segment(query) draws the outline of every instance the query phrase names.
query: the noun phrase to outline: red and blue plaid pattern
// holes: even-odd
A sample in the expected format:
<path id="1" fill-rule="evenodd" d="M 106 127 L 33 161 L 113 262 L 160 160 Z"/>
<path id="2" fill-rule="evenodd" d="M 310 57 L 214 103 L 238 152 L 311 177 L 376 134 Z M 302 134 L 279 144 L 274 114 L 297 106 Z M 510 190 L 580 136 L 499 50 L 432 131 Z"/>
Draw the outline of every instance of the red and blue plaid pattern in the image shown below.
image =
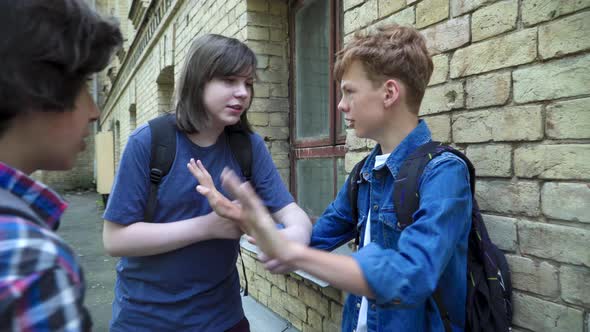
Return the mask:
<path id="1" fill-rule="evenodd" d="M 0 215 L 0 330 L 25 332 L 44 331 L 87 331 L 90 327 L 90 319 L 87 310 L 83 307 L 84 283 L 82 272 L 73 252 L 53 231 L 58 227 L 60 218 L 67 205 L 59 196 L 46 186 L 33 180 L 25 174 L 0 162 L 0 187 L 25 201 L 43 220 L 44 224 L 11 215 Z"/>

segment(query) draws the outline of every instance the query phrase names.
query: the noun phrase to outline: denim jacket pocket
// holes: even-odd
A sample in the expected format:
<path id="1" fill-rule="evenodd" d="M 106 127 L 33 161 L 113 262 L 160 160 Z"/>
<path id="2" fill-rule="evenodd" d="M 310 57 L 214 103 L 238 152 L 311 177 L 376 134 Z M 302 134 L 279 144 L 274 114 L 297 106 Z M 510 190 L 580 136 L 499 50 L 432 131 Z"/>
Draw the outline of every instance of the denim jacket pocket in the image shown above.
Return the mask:
<path id="1" fill-rule="evenodd" d="M 401 233 L 401 229 L 398 224 L 397 216 L 393 207 L 384 207 L 380 213 L 379 218 L 382 230 L 383 242 L 384 246 L 388 249 L 393 249 L 397 248 L 397 242 Z"/>

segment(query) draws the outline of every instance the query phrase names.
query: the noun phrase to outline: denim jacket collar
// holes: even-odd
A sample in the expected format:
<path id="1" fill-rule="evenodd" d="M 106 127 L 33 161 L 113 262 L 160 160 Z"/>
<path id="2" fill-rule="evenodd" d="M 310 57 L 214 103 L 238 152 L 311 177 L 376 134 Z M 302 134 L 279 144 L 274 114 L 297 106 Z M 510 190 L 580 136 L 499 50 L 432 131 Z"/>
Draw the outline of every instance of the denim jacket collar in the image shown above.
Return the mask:
<path id="1" fill-rule="evenodd" d="M 420 146 L 430 141 L 431 141 L 431 133 L 424 120 L 420 119 L 416 128 L 413 129 L 400 143 L 389 156 L 386 162 L 387 167 L 393 176 L 397 175 L 402 162 L 413 152 Z M 375 163 L 375 157 L 381 153 L 381 146 L 377 144 L 370 154 L 361 170 L 361 178 L 365 180 L 369 180 L 373 166 Z"/>

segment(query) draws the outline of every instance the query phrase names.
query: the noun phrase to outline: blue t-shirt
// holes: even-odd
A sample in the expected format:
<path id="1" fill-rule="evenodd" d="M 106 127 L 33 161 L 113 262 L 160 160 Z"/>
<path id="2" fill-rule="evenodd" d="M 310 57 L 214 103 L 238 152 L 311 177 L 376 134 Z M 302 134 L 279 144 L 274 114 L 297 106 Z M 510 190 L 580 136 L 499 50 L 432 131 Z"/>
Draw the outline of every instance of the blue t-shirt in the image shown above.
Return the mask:
<path id="1" fill-rule="evenodd" d="M 236 266 L 239 241 L 215 239 L 199 242 L 167 253 L 142 257 L 122 257 L 117 266 L 117 276 L 111 331 L 178 331 L 182 330 L 201 331 L 222 331 L 236 324 L 244 316 L 239 291 L 239 278 Z M 208 214 L 212 211 L 207 199 L 194 190 L 198 182 L 186 168 L 190 158 L 200 159 L 213 178 L 216 187 L 225 194 L 220 182 L 220 175 L 224 167 L 228 166 L 241 176 L 241 170 L 229 146 L 227 137 L 223 132 L 215 144 L 208 147 L 200 147 L 191 142 L 185 134 L 177 131 L 177 142 L 176 157 L 168 175 L 163 180 L 158 191 L 158 205 L 153 222 L 171 222 Z M 145 125 L 137 129 L 130 137 L 121 159 L 118 171 L 103 219 L 125 225 L 143 220 L 149 188 L 149 170 L 151 133 L 149 126 Z M 250 134 L 253 151 L 252 181 L 257 193 L 271 212 L 275 212 L 294 201 L 281 178 L 261 137 L 256 134 Z"/>

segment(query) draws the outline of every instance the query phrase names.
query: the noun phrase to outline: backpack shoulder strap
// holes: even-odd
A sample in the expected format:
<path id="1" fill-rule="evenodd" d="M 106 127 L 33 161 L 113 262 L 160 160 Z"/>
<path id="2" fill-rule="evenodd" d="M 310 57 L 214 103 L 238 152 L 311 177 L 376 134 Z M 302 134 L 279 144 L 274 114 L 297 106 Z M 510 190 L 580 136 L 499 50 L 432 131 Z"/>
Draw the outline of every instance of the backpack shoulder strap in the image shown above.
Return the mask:
<path id="1" fill-rule="evenodd" d="M 144 222 L 153 222 L 154 217 L 157 204 L 157 194 L 159 185 L 163 177 L 167 175 L 175 158 L 176 152 L 176 128 L 174 115 L 167 114 L 156 118 L 149 121 L 151 136 L 151 156 L 149 169 L 150 183 L 150 188 L 144 218 Z"/>
<path id="2" fill-rule="evenodd" d="M 351 206 L 351 215 L 353 222 L 358 223 L 358 182 L 362 168 L 368 158 L 368 154 L 359 162 L 354 166 L 348 178 L 349 184 L 349 188 L 348 193 Z M 360 234 L 355 226 L 355 244 L 357 247 L 360 243 Z"/>
<path id="3" fill-rule="evenodd" d="M 41 217 L 24 201 L 10 192 L 4 189 L 0 189 L 0 214 L 13 215 L 25 219 L 32 221 L 37 224 L 43 226 L 46 224 Z"/>
<path id="4" fill-rule="evenodd" d="M 421 146 L 403 161 L 394 185 L 394 204 L 398 220 L 398 225 L 402 230 L 409 226 L 414 222 L 413 215 L 418 209 L 420 199 L 418 189 L 420 179 L 427 164 L 433 159 L 444 152 L 449 152 L 454 154 L 463 160 L 467 165 L 469 170 L 472 195 L 474 198 L 475 186 L 475 171 L 473 165 L 465 155 L 449 146 L 443 145 L 440 142 L 432 141 Z M 433 298 L 438 308 L 446 332 L 452 332 L 450 315 L 442 299 L 442 291 L 438 286 L 433 294 Z"/>
<path id="5" fill-rule="evenodd" d="M 403 229 L 414 223 L 413 214 L 418 210 L 420 197 L 419 196 L 419 182 L 426 165 L 433 159 L 444 152 L 449 152 L 455 154 L 467 164 L 469 170 L 471 190 L 473 195 L 475 188 L 475 171 L 473 166 L 465 155 L 449 146 L 443 145 L 439 142 L 432 141 L 422 145 L 405 159 L 400 168 L 394 186 L 394 204 L 400 228 Z"/>
<path id="6" fill-rule="evenodd" d="M 246 179 L 246 181 L 250 181 L 252 176 L 252 145 L 249 134 L 245 131 L 240 129 L 231 129 L 228 127 L 226 127 L 226 132 L 231 150 L 238 163 L 243 174 Z"/>

